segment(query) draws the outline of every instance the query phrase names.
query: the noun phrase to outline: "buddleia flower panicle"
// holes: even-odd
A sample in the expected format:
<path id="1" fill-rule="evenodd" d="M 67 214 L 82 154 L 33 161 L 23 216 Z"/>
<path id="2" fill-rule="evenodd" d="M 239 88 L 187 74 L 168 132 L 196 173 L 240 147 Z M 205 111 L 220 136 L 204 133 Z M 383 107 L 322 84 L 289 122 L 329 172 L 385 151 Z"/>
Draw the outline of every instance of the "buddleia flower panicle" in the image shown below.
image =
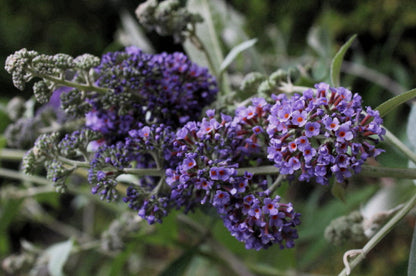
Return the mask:
<path id="1" fill-rule="evenodd" d="M 209 74 L 208 69 L 200 67 L 191 61 L 182 53 L 169 54 L 165 53 L 154 55 L 145 53 L 136 47 L 127 47 L 125 51 L 111 52 L 102 56 L 101 64 L 94 69 L 97 76 L 96 84 L 101 87 L 110 89 L 108 93 L 97 93 L 86 100 L 91 104 L 92 109 L 86 116 L 86 125 L 94 130 L 102 132 L 110 141 L 118 137 L 125 137 L 129 130 L 135 127 L 138 123 L 149 124 L 156 124 L 161 123 L 176 127 L 182 125 L 192 118 L 198 118 L 201 113 L 201 109 L 213 101 L 218 90 L 215 78 Z"/>
<path id="2" fill-rule="evenodd" d="M 177 43 L 182 42 L 185 40 L 190 31 L 190 26 L 202 22 L 203 18 L 198 14 L 189 12 L 183 4 L 178 0 L 168 0 L 160 2 L 156 0 L 148 0 L 141 4 L 140 4 L 136 10 L 136 15 L 141 25 L 148 30 L 155 30 L 160 35 L 164 36 L 171 35 Z"/>
<path id="3" fill-rule="evenodd" d="M 292 247 L 297 236 L 296 226 L 300 223 L 299 216 L 290 204 L 279 203 L 280 197 L 276 196 L 272 198 L 267 190 L 268 184 L 264 177 L 253 177 L 248 171 L 242 176 L 237 176 L 237 168 L 254 157 L 268 162 L 261 150 L 266 142 L 267 135 L 264 131 L 267 123 L 267 115 L 270 107 L 264 99 L 258 98 L 253 100 L 253 105 L 239 108 L 234 117 L 221 114 L 221 121 L 218 121 L 213 110 L 207 110 L 207 116 L 199 122 L 189 122 L 177 132 L 173 153 L 182 160 L 175 169 L 166 169 L 166 180 L 171 188 L 171 200 L 175 201 L 178 207 L 184 207 L 185 211 L 191 210 L 201 204 L 207 204 L 216 208 L 226 227 L 237 240 L 244 242 L 247 249 L 258 249 L 266 248 L 276 243 L 283 247 Z"/>
<path id="4" fill-rule="evenodd" d="M 90 163 L 91 167 L 89 171 L 89 181 L 92 185 L 92 194 L 100 194 L 103 199 L 111 200 L 118 197 L 118 193 L 115 187 L 121 182 L 125 182 L 128 186 L 126 194 L 122 199 L 132 209 L 137 211 L 138 215 L 151 224 L 157 222 L 161 223 L 164 216 L 167 215 L 172 206 L 167 197 L 168 194 L 167 187 L 162 176 L 154 176 L 142 175 L 137 178 L 133 178 L 125 169 L 161 169 L 176 163 L 175 157 L 171 154 L 170 147 L 174 137 L 174 133 L 169 126 L 163 124 L 147 126 L 140 125 L 135 129 L 131 129 L 128 135 L 123 142 L 120 141 L 112 145 L 103 145 L 99 147 L 93 159 Z M 129 178 L 134 179 L 126 182 L 122 179 Z"/>
<path id="5" fill-rule="evenodd" d="M 351 177 L 354 173 L 359 173 L 362 165 L 366 159 L 379 155 L 383 150 L 375 148 L 375 144 L 382 140 L 385 132 L 381 125 L 382 120 L 378 112 L 369 107 L 363 108 L 361 96 L 342 87 L 334 88 L 324 83 L 315 84 L 315 91 L 311 89 L 305 91 L 302 95 L 296 94 L 289 98 L 282 94 L 274 97 L 275 102 L 271 110 L 268 120 L 267 132 L 270 138 L 270 144 L 268 148 L 268 158 L 275 163 L 281 174 L 295 176 L 301 181 L 309 181 L 313 180 L 321 184 L 328 184 L 329 179 L 333 174 L 338 182 L 342 182 L 347 178 Z"/>

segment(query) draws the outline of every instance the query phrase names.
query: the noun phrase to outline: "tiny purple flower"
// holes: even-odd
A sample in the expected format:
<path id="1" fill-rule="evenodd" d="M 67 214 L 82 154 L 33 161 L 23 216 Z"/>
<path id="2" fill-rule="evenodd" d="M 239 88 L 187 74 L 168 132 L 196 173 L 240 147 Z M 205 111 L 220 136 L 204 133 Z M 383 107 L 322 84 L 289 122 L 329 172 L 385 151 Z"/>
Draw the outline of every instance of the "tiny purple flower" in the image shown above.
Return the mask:
<path id="1" fill-rule="evenodd" d="M 308 146 L 304 148 L 303 152 L 303 156 L 305 160 L 305 162 L 309 163 L 316 154 L 316 150 L 312 147 L 310 146 Z"/>
<path id="2" fill-rule="evenodd" d="M 253 131 L 255 135 L 257 135 L 264 132 L 263 128 L 260 126 L 256 126 L 252 128 Z"/>
<path id="3" fill-rule="evenodd" d="M 346 123 L 341 124 L 338 130 L 336 131 L 337 141 L 349 141 L 353 139 L 354 137 L 354 136 L 350 128 L 351 122 L 346 122 Z"/>
<path id="4" fill-rule="evenodd" d="M 234 168 L 216 167 L 212 167 L 210 170 L 210 178 L 213 180 L 218 180 L 227 181 L 231 176 L 235 174 L 235 170 Z"/>
<path id="5" fill-rule="evenodd" d="M 283 106 L 278 112 L 277 114 L 281 122 L 285 122 L 289 120 L 292 114 L 292 111 L 290 106 Z"/>
<path id="6" fill-rule="evenodd" d="M 305 136 L 300 136 L 302 137 L 298 137 L 295 141 L 299 150 L 303 151 L 306 147 L 310 146 L 310 144 L 308 138 Z"/>
<path id="7" fill-rule="evenodd" d="M 182 167 L 185 171 L 189 171 L 188 170 L 195 167 L 196 166 L 196 162 L 195 159 L 191 158 L 185 158 L 183 162 Z"/>
<path id="8" fill-rule="evenodd" d="M 291 141 L 288 145 L 289 151 L 292 152 L 296 151 L 297 149 L 297 143 L 295 141 Z"/>
<path id="9" fill-rule="evenodd" d="M 279 205 L 276 200 L 272 200 L 271 198 L 265 198 L 263 202 L 263 204 L 264 204 L 262 209 L 264 214 L 270 214 L 271 216 L 279 214 L 278 213 L 278 209 Z"/>
<path id="10" fill-rule="evenodd" d="M 307 122 L 305 126 L 305 134 L 307 137 L 311 137 L 319 135 L 320 131 L 320 124 L 317 122 Z"/>
<path id="11" fill-rule="evenodd" d="M 252 205 L 248 213 L 250 216 L 254 217 L 258 220 L 260 219 L 261 215 L 262 214 L 261 209 L 258 204 L 253 204 L 255 205 Z"/>
<path id="12" fill-rule="evenodd" d="M 327 116 L 323 119 L 323 122 L 327 130 L 331 131 L 335 131 L 338 130 L 339 126 L 339 119 L 335 117 L 333 120 L 331 117 Z"/>
<path id="13" fill-rule="evenodd" d="M 291 119 L 292 124 L 296 125 L 300 127 L 304 126 L 306 124 L 307 120 L 306 121 L 307 116 L 307 112 L 305 111 L 299 112 L 301 111 L 297 110 L 292 113 L 292 121 Z"/>
<path id="14" fill-rule="evenodd" d="M 230 196 L 227 192 L 219 190 L 217 190 L 214 197 L 213 201 L 213 205 L 217 207 L 222 207 L 229 202 L 230 198 Z"/>

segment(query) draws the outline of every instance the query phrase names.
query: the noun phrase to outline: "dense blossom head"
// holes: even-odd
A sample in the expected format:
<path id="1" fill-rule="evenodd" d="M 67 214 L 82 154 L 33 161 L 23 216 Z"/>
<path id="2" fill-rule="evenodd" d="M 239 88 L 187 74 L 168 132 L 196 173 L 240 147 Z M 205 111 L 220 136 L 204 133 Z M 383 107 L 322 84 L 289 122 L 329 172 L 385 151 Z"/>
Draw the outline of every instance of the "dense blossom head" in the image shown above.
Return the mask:
<path id="1" fill-rule="evenodd" d="M 244 242 L 247 249 L 263 249 L 278 243 L 281 247 L 292 247 L 297 236 L 296 226 L 300 223 L 299 214 L 295 212 L 291 205 L 280 203 L 280 196 L 271 197 L 267 191 L 268 183 L 264 177 L 258 177 L 246 172 L 243 176 L 237 175 L 237 168 L 248 164 L 253 157 L 260 158 L 257 162 L 267 161 L 263 152 L 267 135 L 264 131 L 267 123 L 266 119 L 270 106 L 264 99 L 254 99 L 251 106 L 238 108 L 234 118 L 224 115 L 218 121 L 213 110 L 207 111 L 207 117 L 200 122 L 189 122 L 184 127 L 177 131 L 173 152 L 176 157 L 184 160 L 174 169 L 170 168 L 166 172 L 166 180 L 171 189 L 171 199 L 179 207 L 184 207 L 186 212 L 201 204 L 208 204 L 216 208 L 226 227 L 237 240 Z"/>
<path id="2" fill-rule="evenodd" d="M 103 55 L 100 65 L 95 68 L 97 76 L 96 85 L 111 89 L 106 93 L 97 93 L 86 100 L 91 104 L 92 109 L 86 116 L 86 124 L 93 129 L 102 132 L 108 139 L 112 140 L 116 137 L 124 137 L 130 128 L 135 127 L 138 122 L 145 123 L 162 123 L 173 126 L 178 126 L 182 125 L 191 119 L 198 118 L 203 107 L 212 102 L 217 92 L 217 85 L 214 77 L 209 74 L 208 70 L 193 63 L 182 53 L 169 54 L 165 53 L 155 55 L 144 53 L 136 47 L 127 47 L 125 51 L 111 52 Z"/>
<path id="3" fill-rule="evenodd" d="M 113 199 L 116 195 L 115 187 L 123 176 L 127 178 L 129 175 L 124 172 L 124 169 L 154 168 L 158 166 L 172 166 L 177 163 L 174 156 L 173 157 L 168 146 L 171 145 L 174 133 L 172 132 L 171 128 L 162 124 L 163 125 L 142 126 L 136 129 L 131 129 L 123 142 L 120 141 L 111 145 L 103 145 L 98 148 L 93 159 L 90 163 L 91 167 L 89 171 L 89 182 L 93 184 L 92 193 L 102 195 L 102 197 L 108 200 Z M 151 194 L 160 181 L 160 177 L 145 176 L 137 180 L 133 180 L 133 186 L 128 190 L 132 193 L 124 199 L 130 206 L 134 206 L 135 210 L 142 210 L 139 215 L 146 219 L 153 218 L 143 211 L 151 209 L 138 207 L 146 203 L 147 207 L 151 202 L 154 206 L 159 194 Z M 155 221 L 160 221 L 162 217 L 154 216 Z M 167 214 L 166 210 L 157 213 L 158 215 Z M 162 156 L 156 157 L 155 152 L 162 154 Z"/>
<path id="4" fill-rule="evenodd" d="M 378 113 L 369 107 L 363 110 L 361 97 L 342 87 L 334 88 L 324 83 L 320 83 L 315 86 L 315 92 L 311 89 L 306 91 L 301 95 L 297 94 L 290 98 L 280 95 L 274 97 L 275 103 L 271 108 L 267 130 L 270 137 L 270 144 L 268 150 L 268 158 L 276 164 L 282 174 L 295 175 L 302 181 L 309 181 L 313 179 L 322 184 L 327 184 L 330 176 L 335 175 L 337 182 L 342 182 L 351 175 L 360 171 L 361 166 L 367 158 L 377 156 L 382 150 L 377 149 L 372 145 L 382 140 L 385 130 L 381 127 L 382 121 Z"/>

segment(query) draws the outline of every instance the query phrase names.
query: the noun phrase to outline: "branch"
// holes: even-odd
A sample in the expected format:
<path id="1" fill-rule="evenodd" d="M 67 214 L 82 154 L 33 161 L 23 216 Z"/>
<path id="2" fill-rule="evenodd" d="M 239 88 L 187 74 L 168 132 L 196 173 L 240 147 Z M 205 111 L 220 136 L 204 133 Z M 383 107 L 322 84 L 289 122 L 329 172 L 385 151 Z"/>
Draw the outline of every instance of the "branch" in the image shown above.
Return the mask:
<path id="1" fill-rule="evenodd" d="M 398 222 L 408 214 L 411 209 L 415 206 L 416 202 L 416 193 L 406 204 L 406 205 L 391 218 L 390 221 L 383 226 L 366 244 L 360 251 L 360 249 L 352 251 L 347 251 L 346 254 L 349 252 L 358 253 L 357 257 L 347 266 L 343 270 L 338 276 L 345 276 L 350 275 L 350 271 L 357 266 L 374 247 L 394 228 Z"/>

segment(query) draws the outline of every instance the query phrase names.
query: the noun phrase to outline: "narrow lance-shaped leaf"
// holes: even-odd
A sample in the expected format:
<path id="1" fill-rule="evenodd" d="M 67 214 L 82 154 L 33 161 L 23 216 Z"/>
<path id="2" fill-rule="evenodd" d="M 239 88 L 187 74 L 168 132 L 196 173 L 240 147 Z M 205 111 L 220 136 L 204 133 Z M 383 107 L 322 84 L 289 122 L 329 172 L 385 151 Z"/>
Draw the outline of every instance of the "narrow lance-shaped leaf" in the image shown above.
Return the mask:
<path id="1" fill-rule="evenodd" d="M 212 73 L 218 72 L 219 67 L 223 59 L 223 56 L 219 41 L 219 36 L 215 27 L 214 21 L 215 20 L 212 8 L 213 4 L 207 0 L 187 0 L 187 7 L 190 12 L 198 13 L 203 17 L 204 21 L 196 26 L 197 33 L 205 47 L 208 55 L 211 57 L 214 68 L 210 68 L 214 71 Z M 209 67 L 209 63 L 204 55 L 201 51 L 201 49 L 197 49 L 189 40 L 186 40 L 183 46 L 184 46 L 185 50 L 192 60 L 203 66 Z"/>
<path id="2" fill-rule="evenodd" d="M 353 35 L 339 50 L 336 54 L 332 60 L 330 70 L 331 84 L 335 87 L 341 86 L 340 85 L 340 73 L 341 67 L 345 53 L 349 48 L 356 37 L 356 35 Z"/>
<path id="3" fill-rule="evenodd" d="M 253 46 L 257 41 L 257 39 L 250 39 L 252 40 L 245 41 L 234 47 L 228 54 L 222 63 L 220 67 L 220 73 L 224 71 L 235 59 L 240 53 Z"/>
<path id="4" fill-rule="evenodd" d="M 73 241 L 74 240 L 70 239 L 67 241 L 63 242 L 53 245 L 48 249 L 46 253 L 49 257 L 48 268 L 49 273 L 53 276 L 63 276 L 63 268 L 68 259 L 69 256 L 73 246 Z"/>
<path id="5" fill-rule="evenodd" d="M 416 103 L 412 103 L 411 110 L 408 117 L 407 128 L 407 137 L 409 144 L 409 149 L 414 153 L 416 153 L 416 130 L 415 125 L 416 127 Z M 411 162 L 413 161 L 409 160 L 408 163 L 409 168 L 416 168 L 416 162 Z M 416 186 L 416 180 L 413 180 L 413 182 Z"/>
<path id="6" fill-rule="evenodd" d="M 381 117 L 385 116 L 387 114 L 395 108 L 404 103 L 410 100 L 415 97 L 416 97 L 416 89 L 413 89 L 394 97 L 388 100 L 381 104 L 375 109 L 379 111 Z"/>
<path id="7" fill-rule="evenodd" d="M 408 274 L 409 276 L 414 275 L 416 275 L 416 224 L 413 233 L 413 235 L 412 239 L 410 252 L 409 257 L 408 270 Z"/>

